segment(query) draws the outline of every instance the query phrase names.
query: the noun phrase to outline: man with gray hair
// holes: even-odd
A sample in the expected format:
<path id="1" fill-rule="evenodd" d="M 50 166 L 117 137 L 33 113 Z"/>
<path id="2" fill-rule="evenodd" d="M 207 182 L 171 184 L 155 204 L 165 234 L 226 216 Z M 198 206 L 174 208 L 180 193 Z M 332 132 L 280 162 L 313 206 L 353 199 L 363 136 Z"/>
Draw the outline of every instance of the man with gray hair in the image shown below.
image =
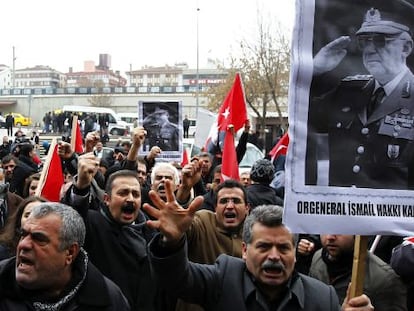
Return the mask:
<path id="1" fill-rule="evenodd" d="M 396 16 L 387 16 L 385 11 L 372 8 L 367 11 L 363 22 L 355 34 L 356 43 L 361 52 L 363 65 L 369 74 L 361 74 L 344 77 L 339 83 L 336 88 L 324 94 L 316 94 L 319 86 L 333 79 L 326 76 L 331 70 L 335 69 L 347 54 L 352 41 L 350 36 L 342 36 L 325 45 L 314 57 L 312 99 L 309 111 L 309 129 L 311 133 L 328 133 L 329 144 L 329 185 L 333 186 L 390 189 L 414 189 L 414 128 L 413 124 L 414 112 L 414 76 L 406 62 L 413 49 L 413 41 L 409 27 L 398 20 Z M 324 151 L 322 144 L 320 152 L 315 151 L 316 144 L 311 141 L 314 137 L 310 136 L 308 143 L 306 184 L 316 184 L 317 176 L 316 162 L 311 158 Z"/>
<path id="2" fill-rule="evenodd" d="M 0 310 L 7 310 L 130 310 L 129 305 L 118 286 L 104 276 L 88 259 L 87 253 L 82 249 L 85 239 L 85 225 L 80 215 L 70 207 L 59 203 L 46 202 L 34 207 L 29 217 L 20 232 L 20 239 L 15 257 L 0 262 Z"/>
<path id="3" fill-rule="evenodd" d="M 224 255 L 219 256 L 214 265 L 193 264 L 187 258 L 185 233 L 191 224 L 195 213 L 203 201 L 201 197 L 196 197 L 187 209 L 183 209 L 174 199 L 171 184 L 167 180 L 166 185 L 168 201 L 161 203 L 157 194 L 151 190 L 150 195 L 157 208 L 145 204 L 143 208 L 157 220 L 147 222 L 148 225 L 159 230 L 160 234 L 156 235 L 149 245 L 150 261 L 157 280 L 166 287 L 167 291 L 188 302 L 198 304 L 206 310 L 278 310 L 339 311 L 340 307 L 336 294 L 333 288 L 317 280 L 294 272 L 295 258 L 295 244 L 293 235 L 282 221 L 282 208 L 278 206 L 267 206 L 257 207 L 245 220 L 243 232 L 242 259 Z M 346 298 L 341 310 L 374 310 L 367 296 L 363 295 L 350 299 Z"/>

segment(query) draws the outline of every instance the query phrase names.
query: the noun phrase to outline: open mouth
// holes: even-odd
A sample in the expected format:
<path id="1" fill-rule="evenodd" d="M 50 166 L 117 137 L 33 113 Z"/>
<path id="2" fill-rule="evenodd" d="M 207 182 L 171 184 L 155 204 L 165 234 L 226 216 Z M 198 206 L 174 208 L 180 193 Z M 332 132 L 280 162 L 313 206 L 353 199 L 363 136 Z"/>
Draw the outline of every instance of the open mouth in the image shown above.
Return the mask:
<path id="1" fill-rule="evenodd" d="M 24 256 L 19 256 L 18 264 L 18 268 L 22 268 L 30 266 L 33 266 L 34 264 L 33 260 L 31 260 Z"/>
<path id="2" fill-rule="evenodd" d="M 274 275 L 277 274 L 282 274 L 285 269 L 283 264 L 279 262 L 270 262 L 268 261 L 263 264 L 262 268 L 265 273 Z"/>
<path id="3" fill-rule="evenodd" d="M 236 213 L 232 212 L 226 212 L 225 214 L 224 212 L 224 217 L 227 219 L 232 219 L 236 218 L 237 214 L 236 216 Z"/>
<path id="4" fill-rule="evenodd" d="M 121 211 L 126 214 L 132 214 L 136 211 L 135 210 L 134 206 L 132 202 L 130 202 L 126 203 L 123 207 L 122 205 Z"/>

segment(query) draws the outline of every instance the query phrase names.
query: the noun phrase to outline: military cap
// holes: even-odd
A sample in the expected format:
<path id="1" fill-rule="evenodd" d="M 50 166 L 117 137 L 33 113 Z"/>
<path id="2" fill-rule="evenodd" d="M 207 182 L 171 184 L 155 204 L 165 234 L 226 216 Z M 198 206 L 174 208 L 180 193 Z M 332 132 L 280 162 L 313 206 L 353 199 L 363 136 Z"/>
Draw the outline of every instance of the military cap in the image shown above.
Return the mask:
<path id="1" fill-rule="evenodd" d="M 157 114 L 168 113 L 168 106 L 165 105 L 165 104 L 161 104 L 159 105 L 155 108 L 154 113 Z"/>
<path id="2" fill-rule="evenodd" d="M 409 33 L 411 35 L 410 29 L 407 26 L 394 21 L 382 19 L 381 15 L 378 9 L 372 8 L 367 11 L 364 21 L 362 24 L 360 29 L 356 32 L 356 35 L 360 35 L 370 33 L 376 33 L 392 35 L 396 35 L 405 32 Z"/>

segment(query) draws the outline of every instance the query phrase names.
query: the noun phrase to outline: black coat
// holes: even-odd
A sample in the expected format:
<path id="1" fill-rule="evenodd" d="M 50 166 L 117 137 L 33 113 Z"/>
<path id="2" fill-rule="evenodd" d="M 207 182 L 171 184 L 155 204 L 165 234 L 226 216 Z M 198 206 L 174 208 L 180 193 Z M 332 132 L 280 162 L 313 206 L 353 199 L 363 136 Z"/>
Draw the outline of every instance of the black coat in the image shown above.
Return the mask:
<path id="1" fill-rule="evenodd" d="M 131 310 L 156 310 L 156 288 L 154 280 L 151 276 L 146 249 L 147 244 L 146 239 L 150 239 L 151 235 L 143 222 L 138 225 L 119 225 L 112 218 L 105 204 L 101 202 L 99 208 L 91 206 L 88 202 L 97 202 L 95 201 L 90 201 L 88 196 L 79 197 L 83 200 L 73 200 L 72 188 L 68 190 L 63 202 L 73 207 L 80 213 L 86 224 L 86 233 L 85 248 L 89 255 L 89 258 L 100 271 L 119 286 L 131 305 Z"/>
<path id="2" fill-rule="evenodd" d="M 187 258 L 186 246 L 184 245 L 174 252 L 169 252 L 164 248 L 159 247 L 158 235 L 150 244 L 150 258 L 152 267 L 157 278 L 170 291 L 176 294 L 185 301 L 199 304 L 207 311 L 226 311 L 231 310 L 244 311 L 265 310 L 256 298 L 262 295 L 256 286 L 251 275 L 247 271 L 246 264 L 242 259 L 226 255 L 220 255 L 214 265 L 197 264 L 189 262 Z M 325 284 L 315 279 L 299 274 L 294 273 L 286 287 L 286 292 L 279 305 L 275 310 L 284 311 L 340 311 L 338 298 L 333 287 Z"/>
<path id="3" fill-rule="evenodd" d="M 94 265 L 89 262 L 85 280 L 79 289 L 73 300 L 66 305 L 61 311 L 74 311 L 78 310 L 99 311 L 126 311 L 130 310 L 128 303 L 118 286 L 102 275 Z M 34 310 L 30 302 L 30 292 L 22 290 L 16 282 L 15 275 L 15 257 L 0 262 L 0 311 L 7 310 L 19 311 Z"/>
<path id="4" fill-rule="evenodd" d="M 251 209 L 252 209 L 260 205 L 276 205 L 283 206 L 283 199 L 277 196 L 276 190 L 269 186 L 264 184 L 251 184 L 246 188 L 247 194 L 247 201 Z"/>
<path id="5" fill-rule="evenodd" d="M 309 129 L 310 135 L 308 143 L 306 172 L 308 184 L 316 184 L 316 156 L 325 150 L 322 145 L 318 146 L 315 133 L 327 133 L 329 142 L 329 185 L 346 187 L 353 186 L 367 188 L 392 189 L 414 189 L 414 110 L 412 109 L 414 101 L 414 76 L 411 72 L 407 72 L 393 91 L 385 97 L 383 101 L 369 117 L 367 117 L 367 107 L 374 91 L 375 82 L 371 76 L 357 76 L 344 78 L 336 89 L 320 97 L 313 98 L 309 111 Z"/>

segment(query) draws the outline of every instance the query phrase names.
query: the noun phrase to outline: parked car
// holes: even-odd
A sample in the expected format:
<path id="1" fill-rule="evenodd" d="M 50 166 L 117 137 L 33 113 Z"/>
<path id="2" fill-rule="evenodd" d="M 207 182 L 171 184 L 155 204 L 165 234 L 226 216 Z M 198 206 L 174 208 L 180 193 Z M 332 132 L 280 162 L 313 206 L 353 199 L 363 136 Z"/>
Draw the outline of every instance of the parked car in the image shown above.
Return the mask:
<path id="1" fill-rule="evenodd" d="M 12 112 L 12 114 L 14 118 L 14 125 L 19 127 L 22 126 L 30 126 L 32 123 L 32 121 L 30 117 L 26 117 L 19 113 L 16 113 Z"/>
<path id="2" fill-rule="evenodd" d="M 187 150 L 190 158 L 200 153 L 201 152 L 201 148 L 195 145 L 194 142 L 194 138 L 184 138 L 183 141 L 183 148 Z"/>
<path id="3" fill-rule="evenodd" d="M 255 145 L 250 143 L 247 143 L 246 150 L 246 152 L 243 158 L 239 164 L 239 171 L 240 175 L 243 172 L 247 171 L 249 172 L 251 168 L 256 161 L 260 159 L 263 159 L 265 156 L 261 150 Z"/>

